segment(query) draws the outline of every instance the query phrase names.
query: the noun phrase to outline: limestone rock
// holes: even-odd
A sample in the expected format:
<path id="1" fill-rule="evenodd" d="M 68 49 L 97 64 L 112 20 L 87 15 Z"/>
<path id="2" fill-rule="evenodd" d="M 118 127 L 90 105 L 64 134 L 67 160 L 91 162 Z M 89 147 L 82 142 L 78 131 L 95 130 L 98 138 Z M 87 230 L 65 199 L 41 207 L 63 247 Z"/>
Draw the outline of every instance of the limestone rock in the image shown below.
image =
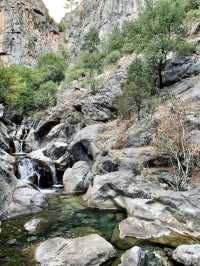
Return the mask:
<path id="1" fill-rule="evenodd" d="M 0 58 L 4 61 L 10 64 L 16 64 L 33 65 L 38 55 L 43 53 L 52 51 L 56 49 L 58 45 L 59 33 L 57 25 L 49 15 L 47 10 L 45 6 L 41 0 L 17 0 L 13 1 L 9 0 L 3 0 L 0 4 L 0 50 Z"/>
<path id="2" fill-rule="evenodd" d="M 200 245 L 198 244 L 194 245 L 183 245 L 179 246 L 174 250 L 173 255 L 173 259 L 178 262 L 186 266 L 199 266 L 200 264 Z"/>
<path id="3" fill-rule="evenodd" d="M 118 245 L 122 247 L 130 247 L 142 243 L 150 242 L 175 247 L 184 244 L 195 244 L 199 242 L 200 238 L 199 221 L 200 214 L 199 203 L 198 203 L 200 199 L 198 195 L 199 191 L 198 189 L 191 190 L 186 192 L 180 192 L 166 191 L 159 188 L 152 190 L 151 194 L 149 193 L 149 197 L 143 193 L 148 193 L 148 191 L 140 187 L 141 192 L 139 197 L 121 199 L 121 203 L 128 212 L 128 218 L 122 221 L 117 227 L 113 236 L 113 241 Z"/>
<path id="4" fill-rule="evenodd" d="M 65 192 L 70 193 L 74 193 L 85 192 L 89 186 L 89 181 L 87 178 L 90 168 L 88 163 L 84 161 L 80 161 L 76 163 L 75 163 L 72 168 L 68 168 L 65 172 L 63 178 L 63 183 Z"/>
<path id="5" fill-rule="evenodd" d="M 128 250 L 122 255 L 121 260 L 121 264 L 118 266 L 141 266 L 142 260 L 144 260 L 145 254 L 140 247 L 138 247 L 136 246 Z"/>
<path id="6" fill-rule="evenodd" d="M 81 161 L 88 161 L 92 159 L 92 160 L 97 156 L 99 152 L 95 144 L 96 139 L 98 133 L 102 132 L 103 126 L 102 124 L 95 124 L 86 127 L 79 131 L 74 137 L 71 143 L 70 144 L 70 152 L 72 156 L 72 158 L 74 162 Z"/>
<path id="7" fill-rule="evenodd" d="M 115 257 L 116 253 L 114 249 L 111 244 L 101 237 L 97 235 L 93 234 L 94 235 L 90 235 L 73 239 L 55 238 L 46 241 L 40 244 L 40 246 L 36 249 L 35 258 L 38 263 L 42 266 L 53 266 L 68 265 L 85 266 L 89 265 L 92 266 L 96 266 L 101 265 L 108 260 Z"/>
<path id="8" fill-rule="evenodd" d="M 32 219 L 28 221 L 27 221 L 24 226 L 25 229 L 29 234 L 34 235 L 39 233 L 43 231 L 44 227 L 44 226 L 46 223 L 47 222 L 43 219 Z"/>
<path id="9" fill-rule="evenodd" d="M 125 21 L 129 21 L 137 17 L 139 12 L 140 8 L 144 5 L 145 1 L 129 0 L 120 0 L 116 2 L 115 0 L 108 0 L 99 1 L 87 0 L 83 0 L 77 9 L 72 12 L 71 14 L 67 14 L 63 20 L 66 26 L 66 37 L 69 41 L 69 44 L 72 51 L 77 50 L 76 45 L 81 43 L 84 35 L 92 28 L 96 28 L 99 34 L 99 37 L 102 39 L 112 32 L 114 27 L 121 28 Z M 81 12 L 81 16 L 79 17 L 76 16 L 77 12 Z"/>
<path id="10" fill-rule="evenodd" d="M 15 158 L 4 151 L 0 150 L 0 208 L 0 216 L 5 217 L 3 218 L 11 217 L 22 214 L 40 211 L 46 204 L 44 195 L 39 191 L 30 186 L 26 183 L 24 183 L 15 177 L 14 170 Z"/>

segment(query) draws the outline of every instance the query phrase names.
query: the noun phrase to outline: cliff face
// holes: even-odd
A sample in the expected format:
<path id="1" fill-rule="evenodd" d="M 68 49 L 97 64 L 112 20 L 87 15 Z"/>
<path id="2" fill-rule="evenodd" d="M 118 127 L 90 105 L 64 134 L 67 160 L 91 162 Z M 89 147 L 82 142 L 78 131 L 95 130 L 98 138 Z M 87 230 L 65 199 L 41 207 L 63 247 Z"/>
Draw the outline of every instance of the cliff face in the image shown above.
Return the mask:
<path id="1" fill-rule="evenodd" d="M 0 56 L 1 60 L 10 64 L 19 64 L 30 65 L 34 64 L 36 57 L 40 54 L 47 51 L 51 51 L 57 48 L 58 43 L 59 33 L 57 25 L 49 15 L 47 10 L 45 6 L 41 0 L 1 0 L 0 3 Z"/>
<path id="2" fill-rule="evenodd" d="M 112 32 L 115 27 L 119 28 L 123 25 L 124 21 L 131 20 L 137 17 L 139 10 L 144 6 L 145 0 L 83 0 L 80 4 L 71 14 L 67 14 L 63 20 L 66 26 L 66 38 L 69 42 L 69 46 L 75 49 L 75 46 L 77 46 L 77 40 L 81 40 L 85 33 L 89 32 L 89 29 L 93 27 L 97 29 L 99 33 L 99 37 L 102 39 L 108 34 Z"/>

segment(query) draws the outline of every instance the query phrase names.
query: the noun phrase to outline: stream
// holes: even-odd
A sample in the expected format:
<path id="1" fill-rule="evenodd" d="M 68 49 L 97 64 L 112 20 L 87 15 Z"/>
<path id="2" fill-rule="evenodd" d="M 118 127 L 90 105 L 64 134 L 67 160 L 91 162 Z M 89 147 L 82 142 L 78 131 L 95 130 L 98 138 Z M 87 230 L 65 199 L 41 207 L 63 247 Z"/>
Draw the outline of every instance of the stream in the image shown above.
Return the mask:
<path id="1" fill-rule="evenodd" d="M 70 196 L 54 194 L 47 195 L 48 205 L 43 211 L 35 214 L 25 215 L 11 219 L 2 222 L 2 232 L 0 235 L 0 265 L 5 266 L 35 266 L 36 264 L 33 259 L 33 255 L 34 247 L 40 242 L 52 237 L 60 237 L 71 238 L 83 236 L 93 233 L 98 233 L 109 241 L 111 238 L 113 230 L 116 224 L 124 218 L 124 214 L 116 212 L 106 211 L 95 211 L 87 208 L 81 205 L 81 198 L 78 196 Z M 24 228 L 24 224 L 32 218 L 44 218 L 47 222 L 43 231 L 35 236 L 27 233 Z"/>

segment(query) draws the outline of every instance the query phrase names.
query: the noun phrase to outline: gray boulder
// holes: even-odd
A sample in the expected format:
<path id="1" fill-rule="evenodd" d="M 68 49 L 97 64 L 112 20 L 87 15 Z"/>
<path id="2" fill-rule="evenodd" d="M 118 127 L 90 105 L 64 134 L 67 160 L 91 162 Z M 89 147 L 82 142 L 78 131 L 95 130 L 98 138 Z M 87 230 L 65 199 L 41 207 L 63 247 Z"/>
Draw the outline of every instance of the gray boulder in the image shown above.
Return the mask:
<path id="1" fill-rule="evenodd" d="M 199 266 L 200 264 L 200 245 L 198 244 L 194 245 L 183 245 L 179 246 L 174 250 L 173 255 L 173 259 L 178 262 L 186 266 Z"/>
<path id="2" fill-rule="evenodd" d="M 196 75 L 200 73 L 200 62 L 199 58 L 191 57 L 180 57 L 168 63 L 165 70 L 163 72 L 163 83 L 166 87 L 167 86 L 182 80 L 183 79 Z"/>
<path id="3" fill-rule="evenodd" d="M 195 244 L 200 242 L 200 232 L 199 228 L 200 224 L 200 212 L 199 203 L 200 199 L 199 194 L 199 189 L 192 190 L 187 192 L 180 192 L 166 191 L 158 187 L 149 193 L 145 188 L 140 187 L 139 197 L 131 198 L 119 198 L 121 204 L 127 211 L 128 217 L 117 226 L 113 236 L 113 241 L 119 246 L 125 248 L 143 243 L 150 242 L 175 247 L 184 244 Z"/>
<path id="4" fill-rule="evenodd" d="M 97 135 L 101 133 L 103 129 L 103 124 L 95 124 L 86 127 L 79 131 L 74 137 L 69 147 L 72 158 L 74 162 L 81 161 L 87 161 L 95 159 L 99 152 L 98 148 L 97 148 L 95 143 L 96 141 Z"/>
<path id="5" fill-rule="evenodd" d="M 112 245 L 104 239 L 98 235 L 94 234 L 86 236 L 73 239 L 55 238 L 48 240 L 40 244 L 36 250 L 35 257 L 36 261 L 42 266 L 58 266 L 65 265 L 74 266 L 72 265 L 81 266 L 96 266 L 101 265 L 108 260 L 116 256 L 116 252 Z"/>
<path id="6" fill-rule="evenodd" d="M 63 178 L 63 183 L 65 192 L 70 193 L 74 193 L 85 192 L 89 186 L 89 181 L 87 178 L 87 176 L 90 170 L 90 167 L 88 163 L 84 161 L 80 161 L 76 163 L 75 163 L 72 168 L 68 168 L 65 172 Z"/>
<path id="7" fill-rule="evenodd" d="M 120 262 L 119 266 L 142 266 L 142 260 L 144 263 L 145 254 L 140 247 L 135 246 L 135 247 L 132 248 L 128 250 L 122 255 L 121 260 L 121 264 Z"/>

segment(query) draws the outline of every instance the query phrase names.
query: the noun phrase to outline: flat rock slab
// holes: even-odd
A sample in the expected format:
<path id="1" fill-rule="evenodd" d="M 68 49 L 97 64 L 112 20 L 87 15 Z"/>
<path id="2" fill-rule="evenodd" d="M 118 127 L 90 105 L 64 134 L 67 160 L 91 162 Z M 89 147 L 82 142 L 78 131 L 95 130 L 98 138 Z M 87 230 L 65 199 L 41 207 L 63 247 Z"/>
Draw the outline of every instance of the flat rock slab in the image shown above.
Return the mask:
<path id="1" fill-rule="evenodd" d="M 36 249 L 35 258 L 38 263 L 43 266 L 86 266 L 90 265 L 91 266 L 97 266 L 116 256 L 116 252 L 112 245 L 103 238 L 96 234 L 92 234 L 87 236 L 71 239 L 66 239 L 57 237 L 57 238 L 50 239 L 40 244 L 40 246 Z"/>

